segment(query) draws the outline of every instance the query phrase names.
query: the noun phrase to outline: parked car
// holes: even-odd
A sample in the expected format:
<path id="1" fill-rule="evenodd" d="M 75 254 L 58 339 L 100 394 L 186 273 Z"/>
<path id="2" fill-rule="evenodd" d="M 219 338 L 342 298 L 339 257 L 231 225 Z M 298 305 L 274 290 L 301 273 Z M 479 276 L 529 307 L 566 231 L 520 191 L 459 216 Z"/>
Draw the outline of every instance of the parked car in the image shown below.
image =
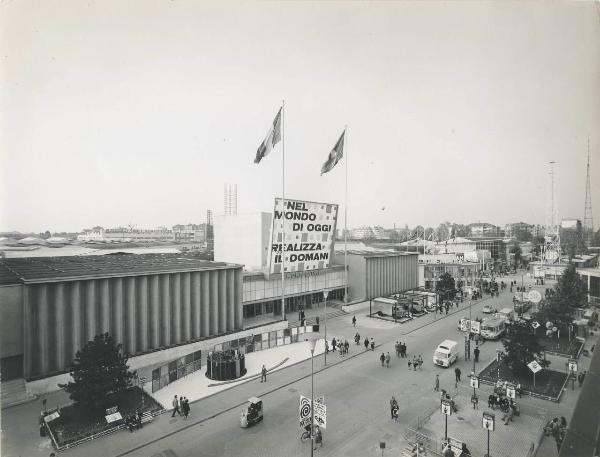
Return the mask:
<path id="1" fill-rule="evenodd" d="M 486 304 L 483 308 L 483 313 L 487 314 L 491 314 L 497 312 L 497 309 L 492 306 L 488 304 Z"/>

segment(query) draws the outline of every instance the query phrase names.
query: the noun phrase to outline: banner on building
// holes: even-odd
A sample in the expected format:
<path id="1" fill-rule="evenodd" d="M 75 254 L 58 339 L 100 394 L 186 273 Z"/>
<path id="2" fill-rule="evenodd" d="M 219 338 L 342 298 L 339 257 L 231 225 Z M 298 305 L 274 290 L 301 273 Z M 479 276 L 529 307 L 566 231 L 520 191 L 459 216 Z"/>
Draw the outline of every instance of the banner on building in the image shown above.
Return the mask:
<path id="1" fill-rule="evenodd" d="M 285 272 L 307 271 L 328 268 L 332 260 L 338 211 L 338 205 L 296 200 L 285 200 L 285 209 L 282 207 L 282 198 L 276 198 L 275 203 L 269 259 L 270 273 L 282 273 L 282 259 L 284 259 Z M 285 241 L 282 239 L 285 232 Z"/>

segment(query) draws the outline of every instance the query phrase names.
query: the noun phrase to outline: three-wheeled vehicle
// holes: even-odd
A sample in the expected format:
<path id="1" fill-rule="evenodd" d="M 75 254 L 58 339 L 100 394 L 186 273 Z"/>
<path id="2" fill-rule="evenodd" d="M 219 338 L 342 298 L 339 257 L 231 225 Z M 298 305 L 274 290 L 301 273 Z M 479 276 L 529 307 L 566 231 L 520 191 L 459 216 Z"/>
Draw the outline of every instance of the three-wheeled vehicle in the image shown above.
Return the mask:
<path id="1" fill-rule="evenodd" d="M 242 410 L 240 418 L 240 427 L 246 428 L 259 422 L 263 420 L 263 409 L 262 400 L 256 397 L 252 397 L 248 399 L 248 405 L 244 408 Z"/>

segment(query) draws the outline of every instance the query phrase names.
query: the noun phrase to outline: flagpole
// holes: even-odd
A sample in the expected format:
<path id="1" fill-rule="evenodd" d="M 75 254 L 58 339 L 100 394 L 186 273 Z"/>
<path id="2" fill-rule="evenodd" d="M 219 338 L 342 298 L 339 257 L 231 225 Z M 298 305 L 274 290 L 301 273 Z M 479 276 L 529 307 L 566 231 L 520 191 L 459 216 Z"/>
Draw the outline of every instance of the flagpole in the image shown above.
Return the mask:
<path id="1" fill-rule="evenodd" d="M 282 100 L 282 115 L 281 119 L 282 123 L 282 223 L 281 266 L 282 302 L 282 315 L 284 321 L 286 319 L 285 302 L 285 121 L 284 123 L 285 115 L 285 100 Z"/>
<path id="2" fill-rule="evenodd" d="M 348 144 L 347 124 L 345 127 L 344 141 L 345 143 L 345 153 L 346 157 L 345 164 L 345 210 L 344 221 L 345 225 L 344 236 L 344 250 L 345 272 L 345 293 L 344 300 L 347 304 L 349 300 L 348 293 L 348 277 L 347 254 L 347 221 L 348 181 L 348 162 L 349 158 L 348 149 L 349 151 Z"/>

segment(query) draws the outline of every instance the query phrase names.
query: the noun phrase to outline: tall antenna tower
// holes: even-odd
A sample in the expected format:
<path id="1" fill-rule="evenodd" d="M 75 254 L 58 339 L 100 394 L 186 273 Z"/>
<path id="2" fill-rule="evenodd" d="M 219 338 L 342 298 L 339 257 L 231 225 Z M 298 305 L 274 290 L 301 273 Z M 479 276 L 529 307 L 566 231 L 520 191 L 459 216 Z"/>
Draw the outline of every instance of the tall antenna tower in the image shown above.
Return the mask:
<path id="1" fill-rule="evenodd" d="M 554 169 L 555 161 L 551 161 L 549 174 L 551 178 L 550 201 L 550 210 L 546 217 L 545 244 L 542 256 L 542 263 L 554 263 L 560 260 L 560 233 L 559 226 L 556 215 L 556 208 L 554 196 L 555 192 L 555 181 L 554 179 L 555 173 Z"/>
<path id="2" fill-rule="evenodd" d="M 586 247 L 590 246 L 592 242 L 593 232 L 593 217 L 592 213 L 591 192 L 590 164 L 590 156 L 589 137 L 588 137 L 587 160 L 586 192 L 585 199 L 584 223 L 583 227 L 584 235 L 584 239 Z"/>
<path id="3" fill-rule="evenodd" d="M 224 215 L 237 215 L 237 184 L 224 184 Z"/>

